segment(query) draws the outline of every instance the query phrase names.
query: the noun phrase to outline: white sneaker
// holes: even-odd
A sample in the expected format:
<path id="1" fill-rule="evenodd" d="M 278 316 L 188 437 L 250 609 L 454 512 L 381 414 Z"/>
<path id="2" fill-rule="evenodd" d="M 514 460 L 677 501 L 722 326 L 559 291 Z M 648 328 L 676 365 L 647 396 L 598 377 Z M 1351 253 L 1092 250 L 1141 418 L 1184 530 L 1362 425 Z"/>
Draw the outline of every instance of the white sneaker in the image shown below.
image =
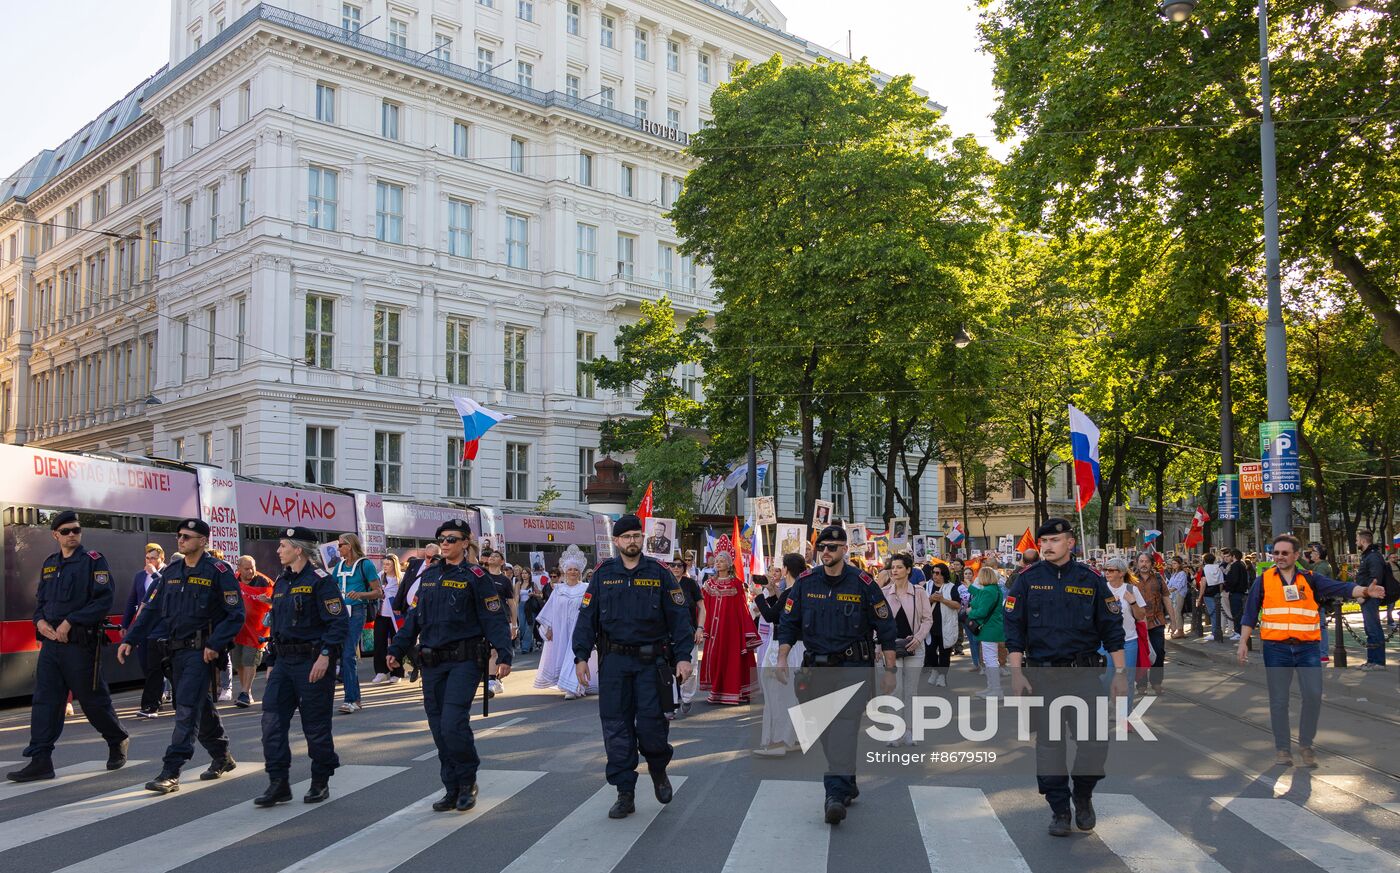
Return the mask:
<path id="1" fill-rule="evenodd" d="M 785 757 L 787 750 L 784 746 L 771 747 L 759 748 L 751 750 L 751 755 L 758 757 L 771 758 Z"/>
<path id="2" fill-rule="evenodd" d="M 396 684 L 403 681 L 403 677 L 395 676 L 390 675 L 386 679 L 385 684 Z"/>
<path id="3" fill-rule="evenodd" d="M 371 679 L 369 684 L 376 685 L 384 684 L 389 678 L 388 674 L 382 673 L 378 673 Z"/>
<path id="4" fill-rule="evenodd" d="M 221 691 L 218 697 L 218 702 L 228 702 L 233 700 L 232 688 L 221 690 Z"/>
<path id="5" fill-rule="evenodd" d="M 72 703 L 70 702 L 65 705 L 65 717 L 72 717 L 76 714 Z"/>
<path id="6" fill-rule="evenodd" d="M 939 687 L 946 687 L 947 685 L 946 676 L 939 674 L 937 677 L 936 685 Z"/>
<path id="7" fill-rule="evenodd" d="M 488 686 L 494 695 L 503 693 L 503 686 L 499 679 L 490 679 L 488 682 Z"/>
<path id="8" fill-rule="evenodd" d="M 929 675 L 927 679 L 927 683 L 932 686 L 936 686 L 939 684 L 937 680 L 941 678 L 938 673 L 934 672 Z"/>
<path id="9" fill-rule="evenodd" d="M 975 693 L 975 696 L 983 698 L 997 698 L 1001 696 L 1001 692 L 988 689 L 984 689 Z"/>
<path id="10" fill-rule="evenodd" d="M 1230 637 L 1230 641 L 1234 641 L 1236 642 L 1241 640 L 1241 635 L 1237 633 L 1233 633 Z"/>
<path id="11" fill-rule="evenodd" d="M 1214 637 L 1213 633 L 1208 633 L 1203 635 L 1202 640 L 1206 642 L 1213 642 L 1215 638 Z"/>
<path id="12" fill-rule="evenodd" d="M 362 707 L 359 703 L 345 702 L 339 706 L 338 711 L 343 714 L 351 714 L 359 711 Z"/>

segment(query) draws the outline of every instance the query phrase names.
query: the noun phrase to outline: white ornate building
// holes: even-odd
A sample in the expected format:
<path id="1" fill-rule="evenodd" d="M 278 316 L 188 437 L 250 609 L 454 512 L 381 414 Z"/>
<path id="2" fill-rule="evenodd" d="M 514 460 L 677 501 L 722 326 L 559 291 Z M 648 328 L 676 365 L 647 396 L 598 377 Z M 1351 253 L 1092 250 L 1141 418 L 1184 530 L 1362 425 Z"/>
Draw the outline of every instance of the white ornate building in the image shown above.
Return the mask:
<path id="1" fill-rule="evenodd" d="M 664 216 L 690 166 L 681 147 L 708 117 L 709 96 L 739 62 L 780 54 L 793 63 L 831 54 L 785 32 L 785 17 L 766 0 L 277 0 L 173 0 L 169 64 L 65 143 L 35 157 L 0 186 L 0 428 L 6 441 L 70 450 L 111 449 L 217 464 L 246 475 L 411 495 L 525 505 L 552 481 L 565 508 L 580 501 L 581 477 L 591 469 L 602 419 L 632 409 L 629 400 L 594 389 L 577 364 L 595 354 L 612 354 L 616 326 L 635 318 L 639 303 L 668 294 L 682 315 L 714 307 L 708 274 L 678 255 L 675 230 Z M 460 393 L 517 416 L 490 433 L 474 466 L 460 465 L 460 425 L 449 399 Z M 779 467 L 786 505 L 794 498 L 792 467 Z"/>

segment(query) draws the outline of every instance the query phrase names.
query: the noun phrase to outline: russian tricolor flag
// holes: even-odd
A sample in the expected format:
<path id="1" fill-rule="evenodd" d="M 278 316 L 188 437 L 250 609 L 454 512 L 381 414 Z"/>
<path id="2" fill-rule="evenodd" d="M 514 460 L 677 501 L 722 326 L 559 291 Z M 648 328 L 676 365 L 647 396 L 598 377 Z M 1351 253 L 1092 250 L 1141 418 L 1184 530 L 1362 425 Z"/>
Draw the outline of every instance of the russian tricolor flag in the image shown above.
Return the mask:
<path id="1" fill-rule="evenodd" d="M 1070 404 L 1069 411 L 1071 441 L 1077 487 L 1077 511 L 1083 509 L 1095 495 L 1100 478 L 1099 443 L 1100 432 L 1097 426 L 1081 411 Z"/>
<path id="2" fill-rule="evenodd" d="M 965 539 L 966 535 L 961 520 L 955 520 L 952 524 L 949 533 L 946 535 L 951 545 L 958 545 Z"/>
<path id="3" fill-rule="evenodd" d="M 500 422 L 512 419 L 514 416 L 489 410 L 470 398 L 453 397 L 453 403 L 463 421 L 464 433 L 464 441 L 463 460 L 472 460 L 476 458 L 479 446 L 479 439 L 489 430 Z"/>

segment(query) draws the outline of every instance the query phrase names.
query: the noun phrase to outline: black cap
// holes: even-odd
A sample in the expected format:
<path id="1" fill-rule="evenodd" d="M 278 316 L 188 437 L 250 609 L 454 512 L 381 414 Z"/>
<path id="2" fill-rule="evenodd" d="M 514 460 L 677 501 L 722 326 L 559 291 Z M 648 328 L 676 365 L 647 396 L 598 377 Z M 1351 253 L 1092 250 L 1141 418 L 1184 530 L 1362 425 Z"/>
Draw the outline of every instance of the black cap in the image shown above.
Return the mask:
<path id="1" fill-rule="evenodd" d="M 817 543 L 835 541 L 843 543 L 848 541 L 847 532 L 843 526 L 839 525 L 828 525 L 819 532 L 817 539 Z"/>
<path id="2" fill-rule="evenodd" d="M 459 533 L 466 537 L 470 537 L 471 531 L 469 526 L 466 520 L 458 518 L 446 521 L 439 525 L 435 533 L 435 537 L 440 536 L 446 532 L 454 532 Z"/>
<path id="3" fill-rule="evenodd" d="M 71 510 L 59 512 L 51 522 L 51 530 L 55 531 L 67 524 L 79 521 L 77 513 Z"/>
<path id="4" fill-rule="evenodd" d="M 1048 535 L 1069 534 L 1073 535 L 1073 528 L 1069 521 L 1063 518 L 1053 517 L 1048 519 L 1036 530 L 1036 535 L 1037 539 Z"/>
<path id="5" fill-rule="evenodd" d="M 642 530 L 642 523 L 636 515 L 628 514 L 620 517 L 614 524 L 612 530 L 613 537 L 620 537 L 630 532 Z"/>
<path id="6" fill-rule="evenodd" d="M 313 532 L 307 528 L 298 526 L 285 529 L 283 537 L 289 540 L 308 542 L 314 542 L 317 538 Z"/>
<path id="7" fill-rule="evenodd" d="M 202 537 L 208 537 L 210 532 L 209 525 L 203 521 L 197 518 L 190 518 L 180 522 L 178 529 L 191 531 Z"/>

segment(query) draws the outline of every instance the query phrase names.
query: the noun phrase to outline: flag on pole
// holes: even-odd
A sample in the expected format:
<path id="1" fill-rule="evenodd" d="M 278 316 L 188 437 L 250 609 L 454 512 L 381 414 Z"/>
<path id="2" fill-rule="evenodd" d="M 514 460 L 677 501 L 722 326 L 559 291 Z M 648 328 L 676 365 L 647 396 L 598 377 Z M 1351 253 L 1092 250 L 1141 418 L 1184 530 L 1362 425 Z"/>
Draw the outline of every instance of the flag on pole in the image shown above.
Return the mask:
<path id="1" fill-rule="evenodd" d="M 734 572 L 737 580 L 742 587 L 746 578 L 744 553 L 739 518 L 734 516 L 733 523 L 734 549 L 735 560 L 734 565 Z"/>
<path id="2" fill-rule="evenodd" d="M 701 557 L 703 564 L 704 559 L 715 552 L 717 548 L 717 538 L 713 531 L 707 527 L 705 533 L 705 550 Z"/>
<path id="3" fill-rule="evenodd" d="M 1077 511 L 1081 511 L 1090 501 L 1096 492 L 1100 477 L 1099 444 L 1100 429 L 1082 412 L 1070 404 L 1069 416 L 1072 450 L 1077 488 Z"/>
<path id="4" fill-rule="evenodd" d="M 1210 516 L 1203 507 L 1198 507 L 1193 517 L 1191 527 L 1184 541 L 1183 545 L 1188 549 L 1193 548 L 1203 542 L 1204 536 L 1204 525 L 1210 521 Z"/>
<path id="5" fill-rule="evenodd" d="M 489 410 L 470 398 L 453 397 L 453 404 L 463 421 L 464 435 L 463 460 L 474 460 L 477 456 L 480 438 L 498 423 L 512 419 L 515 416 Z"/>
<path id="6" fill-rule="evenodd" d="M 961 543 L 965 539 L 966 535 L 960 520 L 955 520 L 952 525 L 948 534 L 946 535 L 951 545 L 955 546 Z"/>
<path id="7" fill-rule="evenodd" d="M 1400 533 L 1396 533 L 1392 538 L 1392 547 L 1400 549 Z"/>
<path id="8" fill-rule="evenodd" d="M 750 524 L 750 533 L 752 545 L 750 553 L 750 579 L 766 573 L 766 564 L 765 549 L 763 539 L 762 527 L 752 523 L 755 519 L 751 516 L 749 520 Z"/>
<path id="9" fill-rule="evenodd" d="M 1162 532 L 1159 530 L 1152 529 L 1154 530 L 1148 530 L 1144 532 L 1144 543 L 1154 543 L 1161 536 Z"/>
<path id="10" fill-rule="evenodd" d="M 648 519 L 652 515 L 653 509 L 653 482 L 649 481 L 647 487 L 641 500 L 636 514 L 644 528 Z"/>
<path id="11" fill-rule="evenodd" d="M 1033 535 L 1030 527 L 1027 527 L 1017 544 L 1016 551 L 1023 553 L 1037 548 L 1037 541 Z"/>

